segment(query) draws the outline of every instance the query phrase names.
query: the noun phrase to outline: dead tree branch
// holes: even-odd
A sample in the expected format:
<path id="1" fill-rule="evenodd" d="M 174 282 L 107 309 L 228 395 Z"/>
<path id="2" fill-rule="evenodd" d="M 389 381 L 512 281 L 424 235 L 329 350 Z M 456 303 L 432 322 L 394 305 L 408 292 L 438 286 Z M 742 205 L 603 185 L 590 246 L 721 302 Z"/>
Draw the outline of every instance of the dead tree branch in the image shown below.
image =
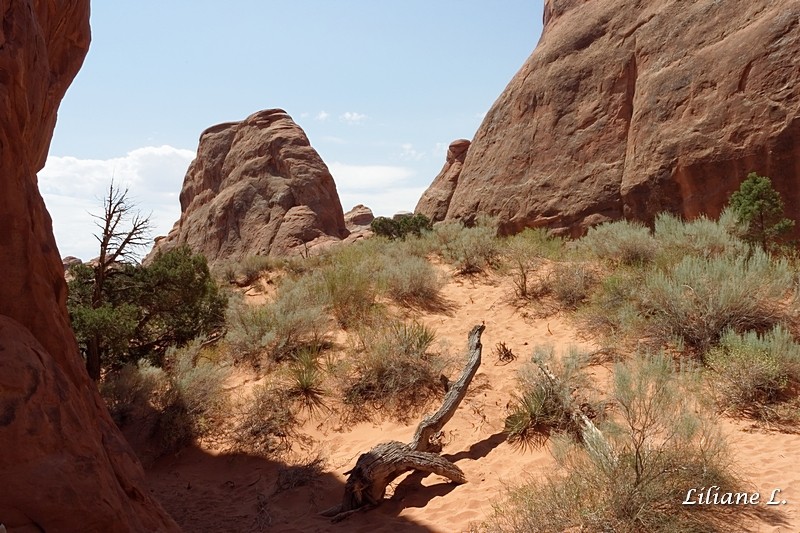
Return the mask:
<path id="1" fill-rule="evenodd" d="M 466 394 L 469 385 L 480 365 L 482 346 L 480 340 L 485 325 L 476 325 L 469 333 L 469 355 L 467 364 L 460 378 L 452 384 L 439 410 L 423 418 L 416 430 L 412 442 L 408 444 L 395 441 L 381 443 L 359 457 L 354 468 L 347 472 L 348 476 L 342 503 L 319 514 L 337 521 L 345 518 L 357 510 L 371 508 L 378 505 L 383 499 L 388 485 L 399 476 L 411 470 L 416 470 L 441 475 L 458 484 L 466 483 L 466 478 L 459 467 L 436 453 L 441 449 L 431 440 L 452 417 Z"/>

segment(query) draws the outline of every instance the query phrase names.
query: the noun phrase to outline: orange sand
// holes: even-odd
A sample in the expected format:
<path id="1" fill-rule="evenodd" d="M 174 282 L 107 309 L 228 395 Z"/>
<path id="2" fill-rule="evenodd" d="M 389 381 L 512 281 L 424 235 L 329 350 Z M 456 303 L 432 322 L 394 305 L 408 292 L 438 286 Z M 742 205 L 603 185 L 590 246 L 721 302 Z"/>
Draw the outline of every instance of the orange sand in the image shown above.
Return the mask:
<path id="1" fill-rule="evenodd" d="M 276 478 L 281 464 L 260 458 L 219 454 L 193 447 L 159 462 L 148 473 L 150 487 L 159 500 L 186 531 L 242 532 L 247 531 L 302 532 L 341 531 L 353 532 L 466 531 L 471 522 L 480 521 L 492 511 L 492 501 L 501 496 L 504 486 L 539 477 L 555 465 L 547 447 L 534 450 L 518 450 L 505 442 L 502 430 L 507 404 L 515 387 L 516 370 L 528 359 L 535 344 L 552 344 L 559 352 L 571 345 L 592 348 L 567 321 L 558 316 L 538 320 L 513 305 L 511 285 L 505 278 L 491 277 L 451 278 L 442 293 L 450 308 L 447 312 L 422 314 L 421 319 L 435 329 L 451 353 L 462 353 L 470 327 L 485 321 L 483 363 L 456 415 L 444 428 L 446 435 L 444 453 L 466 473 L 468 483 L 458 487 L 435 475 L 423 477 L 412 472 L 391 485 L 383 505 L 369 512 L 356 514 L 336 525 L 317 513 L 338 503 L 343 492 L 344 472 L 353 466 L 358 455 L 385 440 L 409 441 L 419 419 L 404 424 L 393 422 L 362 423 L 343 432 L 330 429 L 331 424 L 317 419 L 306 424 L 303 431 L 316 441 L 311 450 L 295 450 L 299 458 L 320 451 L 327 460 L 326 473 L 310 485 L 276 493 Z M 781 496 L 788 501 L 763 521 L 751 525 L 749 531 L 776 532 L 800 532 L 800 451 L 800 435 L 749 431 L 747 424 L 725 420 L 724 427 L 733 444 L 736 460 L 742 472 L 766 500 L 774 488 L 782 489 Z M 506 365 L 499 364 L 492 348 L 502 340 L 519 358 Z M 731 531 L 743 530 L 743 524 L 731 525 Z"/>

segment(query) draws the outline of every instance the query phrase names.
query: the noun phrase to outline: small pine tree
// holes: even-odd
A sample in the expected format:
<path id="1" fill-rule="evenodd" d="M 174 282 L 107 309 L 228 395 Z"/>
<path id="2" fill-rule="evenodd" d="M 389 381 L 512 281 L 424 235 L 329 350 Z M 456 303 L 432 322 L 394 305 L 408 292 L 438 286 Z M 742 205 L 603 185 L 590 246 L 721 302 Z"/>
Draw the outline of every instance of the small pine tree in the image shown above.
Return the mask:
<path id="1" fill-rule="evenodd" d="M 794 225 L 794 221 L 784 217 L 784 203 L 780 195 L 772 186 L 770 178 L 761 176 L 754 172 L 749 174 L 738 190 L 731 195 L 729 205 L 736 215 L 739 222 L 748 226 L 743 236 L 748 242 L 759 245 L 765 250 L 792 229 Z"/>

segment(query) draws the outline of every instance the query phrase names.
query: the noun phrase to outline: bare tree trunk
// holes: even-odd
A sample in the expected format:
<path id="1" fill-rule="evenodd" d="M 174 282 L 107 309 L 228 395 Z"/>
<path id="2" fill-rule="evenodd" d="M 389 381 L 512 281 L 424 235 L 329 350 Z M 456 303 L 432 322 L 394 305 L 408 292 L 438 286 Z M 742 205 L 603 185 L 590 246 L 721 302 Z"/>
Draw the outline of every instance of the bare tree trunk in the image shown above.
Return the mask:
<path id="1" fill-rule="evenodd" d="M 481 353 L 482 347 L 480 340 L 485 325 L 476 325 L 469 333 L 469 357 L 468 362 L 461 376 L 450 388 L 440 409 L 431 415 L 425 416 L 416 429 L 414 437 L 410 444 L 393 441 L 381 443 L 359 457 L 354 468 L 349 471 L 342 503 L 321 513 L 322 516 L 333 517 L 334 521 L 342 520 L 357 510 L 375 507 L 383 500 L 387 486 L 400 475 L 411 470 L 417 470 L 441 475 L 458 484 L 465 483 L 466 479 L 460 468 L 437 453 L 441 448 L 430 441 L 452 417 L 466 394 L 467 389 L 481 362 Z"/>

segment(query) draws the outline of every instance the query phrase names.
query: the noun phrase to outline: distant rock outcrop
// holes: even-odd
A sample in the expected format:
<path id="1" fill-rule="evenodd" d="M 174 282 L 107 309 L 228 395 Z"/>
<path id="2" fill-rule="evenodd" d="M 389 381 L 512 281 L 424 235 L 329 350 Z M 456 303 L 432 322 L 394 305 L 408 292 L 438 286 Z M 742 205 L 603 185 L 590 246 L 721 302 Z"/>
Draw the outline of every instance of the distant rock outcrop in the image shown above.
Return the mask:
<path id="1" fill-rule="evenodd" d="M 111 419 L 81 360 L 66 310 L 67 289 L 62 265 L 53 234 L 51 221 L 38 190 L 36 174 L 44 165 L 61 99 L 79 69 L 89 48 L 89 0 L 4 0 L 1 5 L 3 23 L 0 32 L 0 235 L 0 384 L 0 520 L 9 531 L 110 532 L 177 531 L 178 527 L 150 496 L 140 464 Z"/>
<path id="2" fill-rule="evenodd" d="M 344 218 L 347 229 L 351 232 L 369 228 L 371 223 L 374 219 L 374 215 L 371 209 L 359 203 L 346 213 L 344 214 Z"/>
<path id="3" fill-rule="evenodd" d="M 643 2 L 639 0 L 546 0 L 544 32 L 536 49 L 489 111 L 471 144 L 445 217 L 470 220 L 482 213 L 498 217 L 505 234 L 530 226 L 544 226 L 575 236 L 594 223 L 626 217 L 647 221 L 664 209 L 690 218 L 704 212 L 714 217 L 750 170 L 770 177 L 784 198 L 791 218 L 800 218 L 800 0 L 712 0 Z"/>
<path id="4" fill-rule="evenodd" d="M 310 144 L 304 132 L 284 110 L 272 109 L 258 112 L 240 122 L 225 123 L 209 128 L 201 134 L 197 156 L 188 169 L 180 196 L 181 217 L 167 237 L 158 240 L 154 252 L 186 243 L 195 252 L 203 253 L 210 263 L 225 259 L 241 259 L 250 255 L 283 255 L 339 241 L 348 235 L 336 187 L 328 168 Z"/>
<path id="5" fill-rule="evenodd" d="M 452 142 L 449 146 L 444 166 L 427 190 L 423 194 L 416 206 L 415 212 L 426 215 L 432 222 L 437 222 L 445 219 L 453 195 L 456 189 L 465 159 L 471 142 L 465 139 L 459 139 Z"/>

